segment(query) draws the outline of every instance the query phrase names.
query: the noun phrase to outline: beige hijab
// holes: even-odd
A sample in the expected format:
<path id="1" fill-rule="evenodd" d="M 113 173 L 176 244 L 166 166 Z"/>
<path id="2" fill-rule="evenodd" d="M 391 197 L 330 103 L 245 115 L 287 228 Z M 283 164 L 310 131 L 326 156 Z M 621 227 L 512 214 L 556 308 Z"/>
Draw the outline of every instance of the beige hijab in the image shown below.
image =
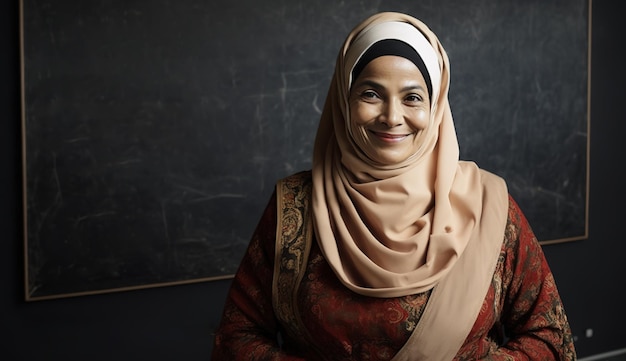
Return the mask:
<path id="1" fill-rule="evenodd" d="M 492 183 L 494 193 L 487 197 L 485 183 L 486 174 L 473 163 L 459 161 L 459 149 L 448 99 L 449 79 L 449 63 L 447 55 L 436 36 L 425 24 L 410 16 L 398 13 L 379 13 L 364 21 L 349 34 L 339 54 L 315 141 L 313 161 L 313 193 L 314 225 L 319 246 L 337 276 L 346 287 L 362 295 L 377 297 L 395 297 L 427 291 L 439 284 L 452 270 L 471 242 L 488 242 L 491 246 L 487 262 L 494 265 L 504 234 L 508 198 L 504 181 Z M 410 43 L 422 57 L 432 80 L 433 90 L 430 126 L 417 137 L 419 150 L 403 163 L 383 165 L 374 163 L 357 146 L 350 135 L 348 98 L 352 68 L 366 49 L 375 41 L 394 38 Z M 474 274 L 470 272 L 459 277 L 483 278 L 487 285 L 492 276 L 493 267 L 479 274 Z M 384 24 L 391 22 L 409 24 L 419 31 L 402 31 Z M 486 289 L 468 289 L 467 297 L 483 300 Z M 481 251 L 471 257 L 479 257 L 468 262 L 483 263 Z"/>

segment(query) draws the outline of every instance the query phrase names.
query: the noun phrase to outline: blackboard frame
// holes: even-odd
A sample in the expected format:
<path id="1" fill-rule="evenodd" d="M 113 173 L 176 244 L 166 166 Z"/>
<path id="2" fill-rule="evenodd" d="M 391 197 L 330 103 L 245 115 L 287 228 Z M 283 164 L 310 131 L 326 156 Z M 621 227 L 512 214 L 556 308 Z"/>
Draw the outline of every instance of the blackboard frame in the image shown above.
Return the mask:
<path id="1" fill-rule="evenodd" d="M 51 184 L 58 184 L 59 180 L 54 178 L 59 175 L 38 173 L 38 167 L 33 167 L 34 154 L 56 154 L 48 159 L 47 169 L 59 169 L 61 162 L 75 162 L 79 165 L 89 162 L 93 154 L 71 153 L 62 158 L 59 148 L 32 148 L 33 139 L 42 139 L 55 133 L 46 129 L 32 129 L 29 125 L 33 123 L 31 116 L 39 103 L 33 102 L 33 92 L 28 90 L 32 83 L 31 78 L 45 78 L 50 69 L 29 67 L 27 63 L 31 54 L 27 51 L 43 44 L 27 44 L 29 33 L 25 19 L 25 4 L 30 0 L 20 0 L 20 30 L 22 89 L 23 176 L 24 226 L 25 299 L 31 301 L 94 294 L 208 281 L 228 278 L 232 277 L 232 265 L 222 273 L 205 268 L 192 269 L 191 267 L 165 277 L 155 271 L 145 272 L 152 267 L 168 265 L 168 262 L 153 262 L 155 258 L 164 257 L 162 250 L 149 254 L 142 254 L 141 246 L 129 251 L 125 256 L 131 256 L 139 264 L 146 265 L 132 270 L 132 262 L 125 262 L 123 267 L 119 266 L 107 268 L 105 273 L 112 270 L 116 277 L 102 277 L 101 275 L 89 273 L 88 267 L 95 266 L 93 255 L 87 255 L 83 263 L 76 259 L 88 253 L 97 252 L 114 254 L 115 250 L 107 249 L 107 246 L 100 243 L 75 251 L 72 259 L 65 259 L 65 255 L 56 254 L 64 248 L 64 232 L 71 227 L 78 229 L 90 222 L 91 228 L 82 228 L 80 235 L 84 236 L 90 232 L 111 233 L 106 224 L 98 224 L 98 221 L 110 217 L 125 217 L 113 206 L 108 210 L 93 212 L 85 215 L 75 214 L 52 224 L 46 224 L 47 235 L 54 230 L 60 230 L 60 236 L 52 240 L 39 237 L 33 238 L 43 224 L 42 218 L 51 214 L 51 206 L 39 208 L 38 217 L 33 216 L 33 208 L 43 203 L 52 204 L 59 200 L 54 197 L 61 197 L 60 192 L 50 189 L 42 190 L 41 183 L 32 182 L 49 176 Z M 182 197 L 162 199 L 160 204 L 155 205 L 155 209 L 159 207 L 162 214 L 157 214 L 139 211 L 133 216 L 160 217 L 174 217 L 182 213 L 176 224 L 180 227 L 190 227 L 185 230 L 194 235 L 189 237 L 187 246 L 193 243 L 192 247 L 197 246 L 197 239 L 208 236 L 198 236 L 198 232 L 204 235 L 202 227 L 216 227 L 220 224 L 234 223 L 240 221 L 246 224 L 245 234 L 249 234 L 263 206 L 262 199 L 266 199 L 271 194 L 271 181 L 288 174 L 290 170 L 298 170 L 307 166 L 307 160 L 300 160 L 279 170 L 275 169 L 264 173 L 265 178 L 260 181 L 265 186 L 249 191 L 261 193 L 259 197 L 248 201 L 242 201 L 240 208 L 225 211 L 222 203 L 208 210 L 195 205 L 208 200 L 223 199 L 227 201 L 235 199 L 240 200 L 248 198 L 236 185 L 246 188 L 245 181 L 237 177 L 230 179 L 235 185 L 220 188 L 220 192 L 214 193 L 206 192 L 216 183 L 225 179 L 209 179 L 208 184 L 190 183 L 171 181 L 176 187 L 176 195 Z M 585 120 L 583 160 L 578 160 L 584 164 L 583 179 L 584 194 L 577 194 L 585 198 L 580 203 L 584 209 L 580 209 L 583 220 L 578 233 L 539 240 L 543 245 L 587 239 L 588 234 L 589 158 L 590 91 L 591 15 L 591 0 L 583 1 L 586 11 L 586 29 L 576 29 L 585 33 L 587 40 L 586 59 L 580 59 L 585 65 L 587 81 L 584 97 L 585 113 L 581 115 Z M 323 63 L 309 64 L 311 67 L 310 74 L 303 74 L 295 70 L 281 74 L 284 82 L 287 77 L 302 77 L 305 83 L 323 73 L 327 78 L 335 56 L 326 56 Z M 131 168 L 138 159 L 131 156 L 123 159 L 117 164 L 107 166 L 116 167 L 116 173 L 98 175 L 106 179 L 114 178 L 111 182 L 128 182 L 131 178 L 118 171 L 146 171 L 146 169 Z M 230 263 L 237 260 L 248 239 L 237 238 L 237 247 L 229 248 L 230 246 L 221 244 L 219 246 L 228 248 L 223 253 Z M 88 179 L 94 174 L 77 174 L 74 185 L 101 191 L 107 188 Z M 550 191 L 539 187 L 511 182 L 510 188 L 512 193 L 519 191 L 521 195 L 529 189 L 535 190 L 539 193 Z M 55 92 L 60 84 L 54 82 L 54 76 L 49 78 L 53 80 L 47 87 L 50 93 L 44 105 L 50 109 L 55 106 Z M 191 264 L 199 264 L 207 261 L 206 258 L 195 257 L 190 251 L 184 255 L 187 259 L 177 261 L 182 268 Z M 226 144 L 223 164 L 212 164 L 216 167 L 225 167 L 232 166 L 237 159 L 228 157 L 233 148 Z M 136 92 L 161 92 L 160 96 L 170 96 L 167 89 L 159 88 L 159 83 L 146 82 L 156 87 L 150 91 L 139 87 L 128 90 Z M 239 81 L 234 69 L 226 69 L 218 85 L 222 86 L 229 81 Z M 77 94 L 84 92 L 86 96 L 98 96 L 98 93 L 91 93 L 87 83 L 76 81 Z M 136 110 L 140 113 L 152 111 L 147 117 L 154 116 L 158 110 L 159 104 L 157 102 Z M 216 217 L 215 224 L 203 223 L 194 218 L 193 213 L 199 216 Z M 60 263 L 43 271 L 43 265 L 46 261 L 55 258 L 63 260 Z M 290 141 L 294 143 L 303 142 L 310 144 L 312 140 L 312 133 Z M 134 147 L 150 147 L 149 141 L 135 138 Z M 258 100 L 257 106 L 264 104 L 260 99 L 271 96 L 261 91 L 252 95 Z M 70 110 L 75 117 L 81 116 L 85 110 L 80 108 L 80 103 Z M 151 230 L 130 229 L 131 233 L 136 232 L 145 232 L 147 238 L 158 236 Z M 71 36 L 60 32 L 55 34 L 52 28 L 49 37 L 58 36 L 54 41 L 63 41 L 62 36 Z M 131 186 L 123 191 L 135 194 L 142 191 Z M 68 143 L 75 144 L 86 140 L 76 137 L 68 140 Z M 294 116 L 293 111 L 284 110 L 282 117 Z M 240 213 L 243 209 L 250 210 L 243 221 Z M 237 24 L 221 24 L 226 29 L 236 28 Z M 241 49 L 231 48 L 235 56 L 241 56 Z M 57 272 L 65 277 L 49 277 L 50 272 Z M 260 122 L 254 126 L 261 128 L 268 127 L 267 123 Z M 259 157 L 256 161 L 260 167 L 264 167 L 264 160 Z M 73 242 L 78 239 L 67 236 L 65 242 Z M 78 198 L 75 204 L 80 204 L 80 207 L 89 207 L 89 204 L 80 203 Z M 274 152 L 285 153 L 285 148 L 278 147 Z M 127 247 L 121 243 L 111 244 L 111 247 Z M 52 7 L 51 3 L 40 2 L 40 6 Z M 211 177 L 204 171 L 199 171 L 200 176 Z M 131 204 L 136 198 L 130 197 L 126 205 Z M 228 112 L 223 108 L 219 115 L 224 116 Z M 285 122 L 280 126 L 287 128 L 292 126 Z M 295 129 L 286 129 L 289 134 L 295 133 Z M 32 135 L 34 130 L 39 131 L 37 138 Z M 84 49 L 73 49 L 84 55 Z M 314 107 L 318 109 L 321 101 L 319 99 Z M 242 132 L 242 128 L 235 127 L 234 131 Z M 180 102 L 180 99 L 169 100 L 173 103 Z M 200 98 L 199 101 L 211 101 L 207 98 Z M 310 118 L 313 122 L 316 115 L 314 112 Z M 214 87 L 210 91 L 219 91 L 219 87 Z M 261 54 L 266 60 L 271 55 Z M 43 246 L 48 241 L 56 244 Z M 99 145 L 107 147 L 106 140 Z M 117 189 L 108 189 L 112 193 L 116 193 Z M 336 41 L 331 52 L 335 53 Z M 364 6 L 362 2 L 354 2 L 360 6 Z M 202 250 L 198 253 L 206 255 L 206 251 Z M 100 267 L 106 268 L 108 264 L 101 264 Z M 175 79 L 177 74 L 168 74 Z M 37 275 L 39 271 L 47 276 Z M 485 160 L 486 165 L 490 165 L 489 160 Z M 65 60 L 75 62 L 74 58 Z M 341 40 L 343 34 L 336 37 Z M 319 72 L 323 66 L 325 72 Z M 268 146 L 259 143 L 259 147 Z M 147 78 L 155 74 L 147 74 Z M 62 123 L 64 119 L 56 119 Z M 38 113 L 39 117 L 46 114 Z M 88 242 L 84 237 L 81 241 Z M 186 239 L 180 239 L 181 244 Z M 168 152 L 177 150 L 167 149 Z M 62 201 L 69 202 L 68 198 Z M 230 212 L 238 214 L 225 214 Z M 517 6 L 510 3 L 511 7 Z M 220 168 L 217 172 L 224 171 Z M 178 106 L 184 106 L 183 102 Z M 272 156 L 276 153 L 268 153 Z M 80 197 L 74 193 L 74 197 Z"/>

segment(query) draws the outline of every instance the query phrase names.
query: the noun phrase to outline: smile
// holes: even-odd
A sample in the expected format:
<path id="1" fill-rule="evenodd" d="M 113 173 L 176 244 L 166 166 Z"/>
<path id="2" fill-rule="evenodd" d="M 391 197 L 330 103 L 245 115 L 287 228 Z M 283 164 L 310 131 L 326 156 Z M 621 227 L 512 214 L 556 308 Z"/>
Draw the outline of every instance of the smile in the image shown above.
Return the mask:
<path id="1" fill-rule="evenodd" d="M 400 142 L 401 141 L 408 137 L 411 134 L 394 134 L 379 132 L 374 131 L 370 130 L 370 132 L 376 136 L 376 137 L 385 142 L 392 143 Z"/>

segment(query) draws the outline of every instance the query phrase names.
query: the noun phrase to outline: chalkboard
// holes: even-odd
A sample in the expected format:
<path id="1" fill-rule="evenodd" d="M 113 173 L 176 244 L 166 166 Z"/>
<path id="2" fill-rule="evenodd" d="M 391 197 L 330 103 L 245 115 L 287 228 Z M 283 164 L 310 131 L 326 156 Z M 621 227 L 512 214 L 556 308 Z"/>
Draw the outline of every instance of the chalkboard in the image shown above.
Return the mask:
<path id="1" fill-rule="evenodd" d="M 543 244 L 587 237 L 588 139 L 588 1 L 578 0 L 477 1 L 451 0 L 425 1 L 234 1 L 166 0 L 144 1 L 21 0 L 22 31 L 26 300 L 38 300 L 228 278 L 234 273 L 277 179 L 310 167 L 315 133 L 339 46 L 352 27 L 367 16 L 379 11 L 402 11 L 424 20 L 438 36 L 449 54 L 452 69 L 450 97 L 463 157 L 503 176 Z"/>

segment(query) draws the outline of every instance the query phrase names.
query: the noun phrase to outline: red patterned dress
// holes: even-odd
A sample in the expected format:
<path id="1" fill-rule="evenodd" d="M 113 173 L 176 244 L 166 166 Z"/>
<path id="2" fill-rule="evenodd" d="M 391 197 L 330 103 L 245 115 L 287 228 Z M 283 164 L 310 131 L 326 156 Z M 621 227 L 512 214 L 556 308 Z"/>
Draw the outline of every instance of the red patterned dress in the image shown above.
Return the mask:
<path id="1" fill-rule="evenodd" d="M 272 302 L 272 288 L 277 220 L 276 194 L 274 194 L 264 212 L 234 279 L 226 301 L 221 323 L 216 331 L 212 361 L 257 360 L 391 360 L 415 329 L 431 292 L 395 298 L 373 298 L 356 294 L 342 285 L 324 259 L 313 240 L 305 272 L 294 303 L 304 328 L 299 336 L 293 337 L 277 319 Z M 551 272 L 541 249 L 527 221 L 514 200 L 510 198 L 507 224 L 502 248 L 491 284 L 473 328 L 454 360 L 575 360 L 576 356 L 570 328 Z"/>

